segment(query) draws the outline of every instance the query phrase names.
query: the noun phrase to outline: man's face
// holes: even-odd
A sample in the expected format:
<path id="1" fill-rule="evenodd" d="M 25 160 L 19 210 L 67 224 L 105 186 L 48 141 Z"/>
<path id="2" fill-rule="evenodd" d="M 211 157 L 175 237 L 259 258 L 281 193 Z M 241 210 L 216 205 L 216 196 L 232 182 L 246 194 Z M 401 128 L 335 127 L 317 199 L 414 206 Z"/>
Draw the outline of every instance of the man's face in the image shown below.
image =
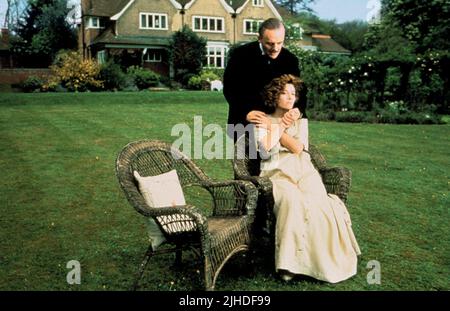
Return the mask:
<path id="1" fill-rule="evenodd" d="M 285 33 L 284 25 L 277 29 L 266 29 L 263 34 L 263 35 L 258 38 L 259 41 L 262 45 L 264 51 L 271 59 L 276 59 L 281 51 L 281 49 L 284 43 Z"/>

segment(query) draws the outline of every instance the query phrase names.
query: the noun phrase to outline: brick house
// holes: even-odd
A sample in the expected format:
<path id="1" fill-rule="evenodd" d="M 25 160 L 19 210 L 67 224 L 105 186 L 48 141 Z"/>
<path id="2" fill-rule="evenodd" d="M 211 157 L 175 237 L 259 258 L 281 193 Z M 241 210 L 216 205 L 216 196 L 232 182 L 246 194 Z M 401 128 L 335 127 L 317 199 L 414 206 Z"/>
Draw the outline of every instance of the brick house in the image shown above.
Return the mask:
<path id="1" fill-rule="evenodd" d="M 236 0 L 232 1 L 224 0 L 151 0 L 120 0 L 116 1 L 98 0 L 82 0 L 82 16 L 79 34 L 79 47 L 85 57 L 97 58 L 98 62 L 103 62 L 112 55 L 119 55 L 128 60 L 129 64 L 134 64 L 149 68 L 161 74 L 166 75 L 170 74 L 170 66 L 167 51 L 172 34 L 181 29 L 183 25 L 187 25 L 200 36 L 207 39 L 207 58 L 204 64 L 209 66 L 224 67 L 226 52 L 231 44 L 256 40 L 258 24 L 269 17 L 281 17 L 270 0 Z"/>
<path id="2" fill-rule="evenodd" d="M 14 67 L 13 58 L 12 54 L 10 50 L 9 34 L 9 30 L 5 28 L 1 28 L 0 31 L 0 69 L 5 68 L 10 68 Z"/>
<path id="3" fill-rule="evenodd" d="M 82 15 L 79 34 L 79 48 L 85 57 L 95 58 L 101 63 L 111 56 L 117 55 L 129 65 L 139 65 L 167 76 L 171 74 L 168 51 L 171 36 L 186 24 L 200 36 L 207 39 L 207 58 L 204 65 L 224 68 L 226 61 L 226 53 L 230 45 L 256 40 L 259 24 L 267 18 L 274 17 L 282 19 L 280 13 L 270 0 L 120 0 L 112 1 L 104 0 L 81 0 Z"/>

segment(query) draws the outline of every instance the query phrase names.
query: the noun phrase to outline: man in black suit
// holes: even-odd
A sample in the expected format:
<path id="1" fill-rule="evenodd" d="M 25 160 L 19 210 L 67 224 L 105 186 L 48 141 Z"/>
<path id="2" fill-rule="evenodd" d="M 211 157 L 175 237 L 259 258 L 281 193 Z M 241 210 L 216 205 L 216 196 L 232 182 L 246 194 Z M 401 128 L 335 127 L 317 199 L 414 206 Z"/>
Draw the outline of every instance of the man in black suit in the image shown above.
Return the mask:
<path id="1" fill-rule="evenodd" d="M 295 55 L 283 47 L 285 36 L 285 28 L 281 21 L 275 18 L 270 18 L 262 23 L 259 29 L 259 33 L 258 40 L 238 47 L 233 51 L 227 65 L 224 75 L 224 95 L 229 105 L 228 128 L 228 134 L 236 140 L 236 133 L 233 133 L 234 127 L 239 124 L 245 125 L 252 123 L 258 125 L 265 124 L 269 121 L 265 114 L 265 109 L 261 94 L 263 89 L 271 80 L 284 74 L 292 74 L 296 76 L 300 76 L 298 59 Z M 301 98 L 299 101 L 301 113 L 305 114 L 306 98 Z"/>

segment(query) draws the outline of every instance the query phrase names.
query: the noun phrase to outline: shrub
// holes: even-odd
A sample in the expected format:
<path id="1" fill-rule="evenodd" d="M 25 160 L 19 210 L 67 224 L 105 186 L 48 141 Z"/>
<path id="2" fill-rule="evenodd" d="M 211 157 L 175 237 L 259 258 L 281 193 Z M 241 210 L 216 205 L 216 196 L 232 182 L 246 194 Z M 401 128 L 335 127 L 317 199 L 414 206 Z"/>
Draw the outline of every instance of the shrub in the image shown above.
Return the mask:
<path id="1" fill-rule="evenodd" d="M 170 57 L 174 67 L 175 73 L 175 80 L 184 84 L 189 80 L 184 80 L 184 76 L 189 73 L 192 74 L 198 74 L 202 68 L 202 63 L 206 56 L 206 39 L 199 36 L 187 26 L 185 24 L 182 29 L 174 33 L 172 37 L 169 49 Z"/>
<path id="2" fill-rule="evenodd" d="M 376 116 L 373 112 L 361 111 L 344 111 L 340 112 L 336 112 L 336 121 L 339 122 L 362 123 L 377 123 L 378 121 L 377 117 Z"/>
<path id="3" fill-rule="evenodd" d="M 401 114 L 387 110 L 377 112 L 377 118 L 379 123 L 403 124 L 443 124 L 442 118 L 435 114 L 424 113 L 408 112 Z"/>
<path id="4" fill-rule="evenodd" d="M 209 90 L 210 88 L 210 82 L 214 80 L 219 80 L 219 76 L 218 76 L 213 72 L 209 70 L 202 70 L 199 75 L 195 75 L 190 78 L 187 84 L 187 85 L 189 89 L 200 90 Z"/>
<path id="5" fill-rule="evenodd" d="M 42 78 L 35 76 L 29 76 L 25 81 L 21 83 L 20 88 L 25 92 L 33 92 L 41 90 L 41 89 L 45 82 L 44 81 Z"/>
<path id="6" fill-rule="evenodd" d="M 225 70 L 224 68 L 212 67 L 206 67 L 202 70 L 205 71 L 213 73 L 217 76 L 219 80 L 223 81 L 224 72 Z"/>
<path id="7" fill-rule="evenodd" d="M 71 91 L 77 91 L 96 90 L 103 87 L 103 81 L 99 80 L 100 66 L 94 61 L 90 59 L 83 59 L 80 53 L 71 51 L 69 52 L 62 52 L 56 57 L 54 65 L 50 67 L 54 73 L 54 74 L 44 86 L 46 90 L 54 88 L 59 84 Z"/>
<path id="8" fill-rule="evenodd" d="M 312 110 L 307 110 L 307 115 L 309 119 L 319 121 L 331 121 L 335 120 L 335 112 L 330 110 L 326 111 Z"/>
<path id="9" fill-rule="evenodd" d="M 127 71 L 127 74 L 133 77 L 134 82 L 138 89 L 141 90 L 146 89 L 153 86 L 157 86 L 159 83 L 159 75 L 150 70 L 145 69 L 141 67 L 135 66 L 130 66 Z"/>
<path id="10" fill-rule="evenodd" d="M 111 61 L 110 61 L 105 64 L 101 66 L 100 75 L 99 73 L 99 78 L 104 81 L 104 88 L 107 90 L 122 90 L 127 86 L 126 75 L 121 69 L 120 65 L 117 64 Z"/>

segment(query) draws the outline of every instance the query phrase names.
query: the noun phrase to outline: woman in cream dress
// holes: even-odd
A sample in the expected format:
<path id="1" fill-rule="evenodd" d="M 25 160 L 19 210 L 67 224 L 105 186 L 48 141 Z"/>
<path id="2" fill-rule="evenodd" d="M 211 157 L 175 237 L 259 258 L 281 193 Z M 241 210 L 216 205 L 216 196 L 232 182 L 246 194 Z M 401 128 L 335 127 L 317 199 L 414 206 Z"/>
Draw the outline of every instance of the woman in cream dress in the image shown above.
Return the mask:
<path id="1" fill-rule="evenodd" d="M 264 95 L 266 106 L 274 111 L 265 122 L 255 126 L 255 135 L 262 158 L 261 165 L 261 176 L 269 177 L 273 184 L 273 193 L 275 201 L 274 212 L 276 216 L 275 249 L 275 265 L 282 278 L 287 281 L 297 274 L 307 275 L 319 280 L 335 283 L 352 277 L 357 271 L 357 256 L 360 250 L 352 230 L 350 217 L 344 204 L 336 195 L 328 194 L 318 172 L 314 167 L 308 153 L 307 119 L 301 119 L 301 115 L 297 108 L 293 108 L 301 81 L 292 75 L 284 75 L 273 80 L 264 90 Z"/>

